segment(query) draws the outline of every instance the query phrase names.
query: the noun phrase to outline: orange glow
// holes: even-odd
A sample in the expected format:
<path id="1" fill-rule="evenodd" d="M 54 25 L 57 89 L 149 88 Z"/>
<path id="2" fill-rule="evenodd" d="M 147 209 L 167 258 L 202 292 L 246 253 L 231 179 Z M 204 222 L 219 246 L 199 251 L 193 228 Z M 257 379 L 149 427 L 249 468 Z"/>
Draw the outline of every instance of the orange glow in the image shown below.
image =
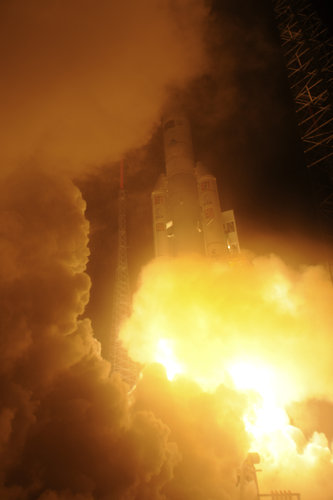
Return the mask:
<path id="1" fill-rule="evenodd" d="M 261 467 L 266 473 L 259 478 L 265 490 L 292 486 L 297 492 L 302 486 L 300 479 L 324 464 L 333 475 L 333 458 L 327 439 L 321 432 L 315 433 L 308 441 L 302 431 L 292 424 L 286 410 L 288 404 L 321 394 L 333 399 L 333 392 L 330 383 L 331 363 L 328 346 L 332 347 L 330 302 L 332 298 L 332 287 L 322 270 L 311 268 L 302 274 L 289 269 L 276 257 L 255 259 L 238 265 L 195 258 L 156 261 L 144 270 L 142 285 L 134 300 L 132 316 L 124 326 L 121 335 L 132 357 L 142 363 L 160 362 L 164 366 L 171 381 L 179 374 L 197 383 L 204 392 L 214 393 L 221 384 L 238 393 L 244 398 L 245 406 L 239 410 L 249 440 L 248 451 L 258 452 L 261 457 Z"/>
<path id="2" fill-rule="evenodd" d="M 172 347 L 171 346 L 171 342 L 167 339 L 161 339 L 158 340 L 156 349 L 155 360 L 164 366 L 166 370 L 167 376 L 169 380 L 173 380 L 176 375 L 182 372 L 181 366 L 174 356 Z"/>
<path id="3" fill-rule="evenodd" d="M 252 391 L 257 394 L 253 403 L 249 405 L 248 410 L 244 416 L 244 422 L 247 430 L 253 438 L 253 443 L 254 451 L 258 450 L 258 440 L 268 434 L 285 428 L 289 423 L 289 419 L 285 411 L 278 406 L 276 399 L 277 392 L 276 389 L 276 381 L 277 377 L 269 367 L 257 362 L 252 363 L 248 362 L 237 362 L 230 365 L 228 371 L 237 389 L 243 391 Z"/>
<path id="4" fill-rule="evenodd" d="M 246 429 L 252 438 L 252 451 L 259 451 L 262 447 L 262 440 L 269 435 L 278 432 L 283 432 L 289 425 L 289 418 L 284 409 L 278 406 L 277 401 L 276 381 L 277 377 L 270 368 L 260 363 L 241 362 L 230 365 L 229 372 L 236 388 L 242 391 L 251 391 L 255 393 L 244 416 L 244 421 Z"/>
<path id="5" fill-rule="evenodd" d="M 263 397 L 269 398 L 269 396 L 272 392 L 273 376 L 272 370 L 268 367 L 262 364 L 254 363 L 247 361 L 239 361 L 229 365 L 227 369 L 232 378 L 236 388 L 240 390 L 253 390 L 259 393 Z"/>

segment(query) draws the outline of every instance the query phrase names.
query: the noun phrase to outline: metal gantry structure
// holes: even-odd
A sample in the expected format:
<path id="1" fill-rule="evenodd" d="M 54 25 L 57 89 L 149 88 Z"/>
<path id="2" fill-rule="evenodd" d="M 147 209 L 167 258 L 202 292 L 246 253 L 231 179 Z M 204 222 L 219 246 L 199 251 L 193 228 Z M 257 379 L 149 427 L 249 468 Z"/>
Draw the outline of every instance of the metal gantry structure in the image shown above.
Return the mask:
<path id="1" fill-rule="evenodd" d="M 267 494 L 259 494 L 258 496 L 258 500 L 262 498 L 264 498 L 268 500 L 301 500 L 301 495 L 298 493 L 294 493 L 288 490 L 289 491 L 283 490 L 279 491 L 272 491 L 271 493 Z"/>
<path id="2" fill-rule="evenodd" d="M 129 282 L 128 262 L 127 253 L 127 226 L 126 222 L 127 204 L 127 196 L 124 187 L 124 165 L 121 161 L 120 170 L 120 179 L 118 203 L 118 249 L 113 301 L 113 311 L 112 318 L 110 356 L 111 360 L 112 372 L 118 372 L 123 380 L 132 386 L 135 383 L 138 371 L 138 366 L 130 358 L 126 350 L 119 339 L 119 333 L 122 323 L 129 317 L 131 308 L 131 298 Z"/>
<path id="3" fill-rule="evenodd" d="M 260 463 L 260 455 L 255 452 L 249 452 L 238 472 L 237 485 L 240 487 L 239 492 L 239 500 L 245 500 L 251 498 L 255 500 L 265 499 L 270 500 L 301 500 L 301 496 L 300 493 L 293 492 L 289 490 L 275 490 L 268 493 L 260 493 L 257 473 L 261 471 L 261 469 L 256 469 L 256 465 Z M 252 486 L 252 490 L 248 490 L 250 485 Z"/>
<path id="4" fill-rule="evenodd" d="M 332 254 L 333 242 L 333 39 L 319 17 L 309 0 L 272 0 L 279 30 L 282 48 L 288 74 L 290 88 L 294 99 L 297 120 L 304 151 L 306 164 L 309 171 L 322 239 L 327 249 L 327 259 L 331 275 L 333 279 L 333 258 Z"/>

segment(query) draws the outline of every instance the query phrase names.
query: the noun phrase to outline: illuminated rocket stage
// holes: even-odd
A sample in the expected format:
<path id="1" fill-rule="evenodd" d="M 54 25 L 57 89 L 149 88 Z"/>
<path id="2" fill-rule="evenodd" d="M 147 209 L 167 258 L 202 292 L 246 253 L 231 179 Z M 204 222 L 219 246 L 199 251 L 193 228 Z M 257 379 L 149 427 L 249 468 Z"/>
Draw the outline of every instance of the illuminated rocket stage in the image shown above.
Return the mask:
<path id="1" fill-rule="evenodd" d="M 202 254 L 211 257 L 217 257 L 237 254 L 239 250 L 239 244 L 233 210 L 221 211 L 219 199 L 215 177 L 206 171 L 200 163 L 195 164 L 189 121 L 181 111 L 175 111 L 164 116 L 163 127 L 166 175 L 161 175 L 152 194 L 153 220 L 155 251 L 155 256 L 176 256 L 193 253 Z"/>

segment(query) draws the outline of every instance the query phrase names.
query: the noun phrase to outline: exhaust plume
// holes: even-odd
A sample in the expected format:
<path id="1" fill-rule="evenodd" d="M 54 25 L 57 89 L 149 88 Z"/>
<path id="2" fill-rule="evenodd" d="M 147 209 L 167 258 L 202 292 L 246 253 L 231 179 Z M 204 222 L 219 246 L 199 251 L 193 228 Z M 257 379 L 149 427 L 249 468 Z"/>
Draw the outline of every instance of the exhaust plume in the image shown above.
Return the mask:
<path id="1" fill-rule="evenodd" d="M 332 344 L 332 318 L 330 310 L 333 292 L 327 272 L 320 266 L 309 267 L 299 271 L 290 268 L 275 255 L 268 257 L 249 257 L 238 263 L 214 262 L 196 257 L 173 260 L 156 260 L 145 268 L 142 274 L 142 285 L 135 297 L 132 316 L 124 326 L 122 337 L 134 359 L 143 363 L 154 361 L 159 339 L 165 339 L 169 344 L 175 358 L 183 365 L 178 372 L 189 375 L 207 388 L 215 387 L 226 380 L 223 367 L 227 367 L 231 360 L 265 359 L 269 366 L 279 368 L 284 367 L 286 386 L 279 396 L 283 403 L 308 397 L 327 396 L 333 399 L 330 348 Z M 292 374 L 293 383 L 286 383 Z"/>
<path id="2" fill-rule="evenodd" d="M 143 270 L 140 287 L 134 298 L 132 315 L 123 325 L 121 336 L 133 359 L 143 364 L 158 362 L 164 366 L 173 387 L 184 387 L 183 377 L 200 385 L 201 406 L 210 406 L 209 397 L 218 400 L 221 407 L 214 406 L 215 422 L 223 422 L 226 408 L 234 427 L 240 417 L 243 421 L 242 433 L 232 427 L 229 434 L 235 441 L 218 449 L 225 457 L 235 457 L 236 450 L 260 452 L 263 473 L 259 478 L 262 493 L 287 488 L 300 493 L 305 500 L 328 499 L 333 496 L 333 458 L 331 446 L 323 431 L 332 430 L 329 421 L 333 414 L 333 374 L 331 366 L 332 338 L 332 324 L 331 307 L 333 296 L 332 284 L 325 269 L 319 266 L 296 269 L 290 268 L 276 256 L 262 257 L 245 255 L 236 262 L 213 261 L 195 256 L 172 260 L 156 259 Z M 312 419 L 312 431 L 310 435 L 306 414 L 307 401 L 315 399 L 322 402 L 321 418 Z M 212 430 L 214 425 L 205 414 L 203 420 Z M 171 405 L 174 414 L 178 413 L 174 398 Z M 238 498 L 235 489 L 230 498 Z M 155 411 L 163 414 L 159 405 Z M 194 408 L 192 399 L 191 410 L 193 416 Z"/>

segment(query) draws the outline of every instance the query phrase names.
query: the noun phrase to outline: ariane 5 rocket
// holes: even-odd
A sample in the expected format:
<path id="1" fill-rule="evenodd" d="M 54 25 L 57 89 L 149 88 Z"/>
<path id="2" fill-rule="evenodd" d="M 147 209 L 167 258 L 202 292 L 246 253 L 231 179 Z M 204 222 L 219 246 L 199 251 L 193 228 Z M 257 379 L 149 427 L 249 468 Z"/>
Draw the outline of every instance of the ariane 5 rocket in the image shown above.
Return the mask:
<path id="1" fill-rule="evenodd" d="M 195 164 L 189 121 L 181 110 L 173 110 L 165 115 L 162 122 L 163 130 L 166 174 L 162 174 L 158 180 L 152 195 L 155 255 L 172 257 L 187 254 L 201 254 L 211 257 L 217 257 L 240 253 L 236 226 L 233 210 L 221 211 L 215 176 L 205 171 L 201 164 Z"/>

